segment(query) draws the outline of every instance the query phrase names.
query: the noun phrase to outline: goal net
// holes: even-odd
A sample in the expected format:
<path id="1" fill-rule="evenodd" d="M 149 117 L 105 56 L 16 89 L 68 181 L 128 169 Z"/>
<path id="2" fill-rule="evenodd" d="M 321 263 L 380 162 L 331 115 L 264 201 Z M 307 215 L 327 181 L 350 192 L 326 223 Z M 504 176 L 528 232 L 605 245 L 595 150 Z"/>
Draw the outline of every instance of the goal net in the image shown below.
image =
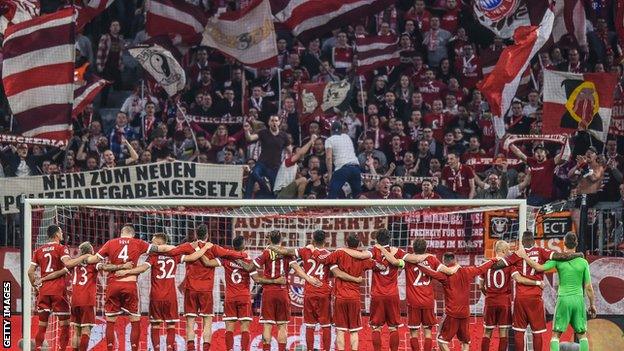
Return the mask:
<path id="1" fill-rule="evenodd" d="M 196 228 L 203 223 L 209 228 L 210 241 L 221 246 L 230 246 L 233 238 L 240 235 L 245 237 L 250 258 L 258 256 L 267 245 L 267 233 L 278 229 L 283 235 L 283 245 L 290 247 L 302 247 L 311 242 L 311 234 L 320 228 L 328 234 L 328 250 L 344 247 L 347 235 L 354 233 L 360 236 L 363 250 L 375 244 L 373 232 L 386 227 L 391 233 L 391 244 L 410 252 L 413 240 L 421 237 L 428 241 L 428 252 L 438 256 L 447 251 L 453 251 L 462 265 L 479 264 L 484 256 L 491 257 L 492 240 L 502 239 L 515 241 L 522 232 L 533 227 L 533 217 L 522 200 L 482 200 L 478 201 L 458 200 L 370 200 L 364 201 L 342 200 L 117 200 L 74 200 L 28 199 L 25 206 L 24 267 L 28 267 L 32 252 L 39 246 L 47 242 L 46 229 L 49 224 L 58 224 L 64 232 L 65 242 L 73 256 L 77 256 L 80 243 L 90 241 L 97 251 L 107 240 L 118 236 L 122 225 L 133 223 L 139 238 L 150 241 L 153 234 L 162 232 L 167 234 L 172 244 L 176 245 L 193 239 Z M 302 322 L 303 282 L 290 273 L 289 289 L 293 314 L 288 329 L 288 350 L 305 350 L 305 330 Z M 216 268 L 214 290 L 213 349 L 224 349 L 216 345 L 223 342 L 224 326 L 222 320 L 225 287 L 223 268 Z M 103 306 L 106 280 L 103 273 L 99 274 L 96 312 L 97 324 L 92 331 L 90 348 L 103 346 L 105 325 Z M 36 325 L 36 300 L 24 271 L 23 326 L 24 338 L 28 338 Z M 252 292 L 254 317 L 251 350 L 261 350 L 261 328 L 257 323 L 260 308 L 261 288 L 254 285 Z M 481 318 L 484 300 L 474 284 L 471 290 L 471 311 L 473 328 L 482 329 Z M 138 278 L 141 313 L 147 317 L 149 303 L 150 275 L 146 273 Z M 361 288 L 363 323 L 366 326 L 370 303 L 370 271 Z M 58 341 L 58 321 L 52 316 L 45 339 L 50 348 L 55 347 Z M 129 327 L 124 327 L 125 319 L 121 318 L 116 329 L 119 344 L 125 344 L 124 349 L 129 350 Z M 147 319 L 142 320 L 141 350 L 152 350 Z M 405 288 L 405 276 L 402 272 L 399 277 L 402 318 L 406 321 Z M 440 317 L 444 310 L 443 292 L 436 282 L 436 313 Z M 185 322 L 183 317 L 177 327 L 178 350 L 184 350 Z M 402 328 L 400 350 L 409 350 L 409 330 Z M 177 284 L 181 283 L 185 275 L 184 265 L 180 265 L 176 275 Z M 360 350 L 370 350 L 365 334 L 365 327 Z M 178 291 L 179 308 L 184 307 L 182 294 Z M 239 346 L 240 338 L 235 331 L 235 348 Z"/>

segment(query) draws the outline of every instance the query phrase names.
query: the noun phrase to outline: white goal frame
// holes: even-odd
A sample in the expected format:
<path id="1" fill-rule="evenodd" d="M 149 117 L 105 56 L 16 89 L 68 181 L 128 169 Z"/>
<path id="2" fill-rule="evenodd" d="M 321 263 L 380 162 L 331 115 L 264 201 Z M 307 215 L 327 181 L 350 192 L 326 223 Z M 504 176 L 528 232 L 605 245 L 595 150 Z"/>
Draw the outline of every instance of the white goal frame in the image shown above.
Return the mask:
<path id="1" fill-rule="evenodd" d="M 192 207 L 277 207 L 281 206 L 300 207 L 374 207 L 419 206 L 434 207 L 455 206 L 478 207 L 485 206 L 518 207 L 518 230 L 520 237 L 527 227 L 527 204 L 525 199 L 502 199 L 498 200 L 454 199 L 416 200 L 407 199 L 399 200 L 340 200 L 316 199 L 312 200 L 304 199 L 289 200 L 259 199 L 154 199 L 76 199 L 24 198 L 23 217 L 24 222 L 23 231 L 22 264 L 22 319 L 23 340 L 31 340 L 31 321 L 32 289 L 28 277 L 28 268 L 31 262 L 32 250 L 32 211 L 34 206 L 95 206 L 110 207 L 137 206 L 148 207 L 177 206 Z M 23 342 L 24 350 L 30 350 L 30 342 Z"/>

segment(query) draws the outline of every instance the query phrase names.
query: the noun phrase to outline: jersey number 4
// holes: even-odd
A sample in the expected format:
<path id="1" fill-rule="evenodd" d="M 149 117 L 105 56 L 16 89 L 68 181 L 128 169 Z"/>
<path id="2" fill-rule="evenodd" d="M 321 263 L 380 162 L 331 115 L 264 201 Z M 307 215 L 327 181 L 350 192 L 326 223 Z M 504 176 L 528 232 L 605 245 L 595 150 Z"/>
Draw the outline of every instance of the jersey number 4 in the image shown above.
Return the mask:
<path id="1" fill-rule="evenodd" d="M 314 276 L 318 277 L 322 281 L 325 273 L 324 268 L 324 264 L 318 264 L 318 266 L 317 267 L 317 262 L 309 258 L 306 262 L 310 264 L 310 268 L 308 269 L 307 274 L 310 276 Z"/>

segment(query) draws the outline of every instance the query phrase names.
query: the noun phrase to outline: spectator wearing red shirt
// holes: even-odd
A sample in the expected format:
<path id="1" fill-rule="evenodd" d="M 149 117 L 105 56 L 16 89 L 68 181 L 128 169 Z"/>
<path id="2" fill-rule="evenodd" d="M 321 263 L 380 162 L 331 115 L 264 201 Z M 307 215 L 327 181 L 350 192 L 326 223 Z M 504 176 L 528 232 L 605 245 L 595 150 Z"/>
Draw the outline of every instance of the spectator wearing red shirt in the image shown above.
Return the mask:
<path id="1" fill-rule="evenodd" d="M 428 68 L 424 65 L 422 56 L 416 54 L 412 59 L 412 66 L 406 69 L 405 74 L 409 75 L 412 82 L 416 87 L 421 83 L 427 80 L 426 72 Z"/>
<path id="2" fill-rule="evenodd" d="M 443 139 L 445 130 L 451 122 L 454 117 L 452 115 L 443 112 L 443 104 L 441 99 L 435 99 L 432 104 L 432 111 L 424 116 L 424 124 L 432 129 L 434 133 L 433 138 L 440 142 Z"/>
<path id="3" fill-rule="evenodd" d="M 359 138 L 359 140 L 364 140 L 367 138 L 371 138 L 374 142 L 374 148 L 377 149 L 385 148 L 387 144 L 387 140 L 388 136 L 389 136 L 385 130 L 381 128 L 379 118 L 377 115 L 370 115 L 368 123 L 368 127 L 362 134 Z"/>
<path id="4" fill-rule="evenodd" d="M 360 195 L 359 199 L 401 199 L 396 194 L 392 194 L 390 190 L 392 183 L 389 177 L 381 177 L 377 183 L 376 188 L 377 190 L 364 193 Z"/>
<path id="5" fill-rule="evenodd" d="M 433 181 L 432 181 L 428 179 L 424 179 L 421 183 L 421 192 L 416 194 L 411 198 L 414 199 L 441 199 L 440 195 L 435 192 L 434 189 Z"/>
<path id="6" fill-rule="evenodd" d="M 553 196 L 555 166 L 564 162 L 561 153 L 557 154 L 554 158 L 548 158 L 546 148 L 540 144 L 533 148 L 533 157 L 527 157 L 519 148 L 514 145 L 510 145 L 510 150 L 520 159 L 524 161 L 530 168 L 531 175 L 530 190 L 531 192 L 526 202 L 532 206 L 540 206 L 550 202 Z"/>
<path id="7" fill-rule="evenodd" d="M 405 14 L 404 19 L 407 20 L 413 20 L 417 25 L 420 32 L 427 32 L 430 28 L 430 21 L 432 16 L 430 12 L 425 9 L 425 0 L 416 0 L 413 7 Z"/>
<path id="8" fill-rule="evenodd" d="M 474 179 L 475 175 L 473 170 L 470 166 L 462 165 L 459 158 L 458 154 L 454 153 L 449 153 L 447 156 L 447 164 L 442 171 L 442 184 L 448 188 L 456 194 L 458 198 L 467 198 L 471 199 L 475 197 L 476 193 Z"/>
<path id="9" fill-rule="evenodd" d="M 454 34 L 459 26 L 459 21 L 461 9 L 461 6 L 458 6 L 458 0 L 447 0 L 446 4 L 447 8 L 445 13 L 441 18 L 441 28 L 446 30 L 453 34 Z"/>
<path id="10" fill-rule="evenodd" d="M 437 99 L 442 99 L 448 89 L 447 85 L 440 81 L 435 79 L 435 72 L 431 69 L 427 69 L 425 73 L 425 81 L 418 84 L 418 91 L 422 94 L 424 102 L 430 105 Z"/>
<path id="11" fill-rule="evenodd" d="M 475 87 L 478 81 L 482 79 L 482 67 L 479 59 L 475 53 L 472 44 L 464 44 L 462 56 L 457 57 L 455 63 L 455 70 L 459 77 L 461 85 L 466 88 L 471 89 Z"/>

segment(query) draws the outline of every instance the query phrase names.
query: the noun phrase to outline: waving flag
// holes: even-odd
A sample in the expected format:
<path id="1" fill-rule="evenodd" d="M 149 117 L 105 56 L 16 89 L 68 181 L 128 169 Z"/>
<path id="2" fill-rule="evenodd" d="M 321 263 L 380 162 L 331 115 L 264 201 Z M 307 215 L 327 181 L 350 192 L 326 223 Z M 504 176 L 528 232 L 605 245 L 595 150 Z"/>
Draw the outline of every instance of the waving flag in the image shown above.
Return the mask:
<path id="1" fill-rule="evenodd" d="M 271 6 L 276 20 L 284 25 L 300 40 L 304 42 L 309 42 L 312 38 L 320 37 L 334 29 L 378 13 L 396 2 L 393 0 L 342 0 L 338 1 L 318 0 L 271 0 Z"/>
<path id="2" fill-rule="evenodd" d="M 490 105 L 492 113 L 496 116 L 503 117 L 509 108 L 514 97 L 523 78 L 526 74 L 531 59 L 547 41 L 551 34 L 554 21 L 554 14 L 549 8 L 545 13 L 540 26 L 523 26 L 515 30 L 514 35 L 515 44 L 509 46 L 504 49 L 495 67 L 487 78 L 479 82 L 477 86 L 482 92 Z"/>
<path id="3" fill-rule="evenodd" d="M 269 0 L 256 0 L 242 10 L 223 13 L 210 19 L 203 33 L 202 45 L 210 46 L 235 59 L 246 65 L 257 68 L 278 66 L 277 54 L 278 55 L 275 33 Z"/>
<path id="4" fill-rule="evenodd" d="M 139 46 L 128 50 L 131 55 L 135 58 L 153 79 L 157 83 L 166 91 L 169 96 L 173 96 L 183 89 L 186 83 L 186 77 L 184 71 L 171 52 L 156 44 L 148 46 Z"/>
<path id="5" fill-rule="evenodd" d="M 388 36 L 379 36 L 364 38 L 356 38 L 357 64 L 356 73 L 361 74 L 382 66 L 391 66 L 400 64 L 400 54 L 398 40 L 395 35 Z"/>
<path id="6" fill-rule="evenodd" d="M 112 83 L 102 78 L 96 77 L 94 79 L 81 86 L 76 86 L 74 92 L 74 98 L 72 110 L 72 117 L 75 118 L 84 111 L 84 110 L 97 96 L 101 92 L 103 88 Z"/>
<path id="7" fill-rule="evenodd" d="M 334 109 L 343 110 L 347 107 L 345 104 L 349 101 L 349 97 L 351 90 L 351 84 L 345 80 L 341 81 L 326 83 L 305 83 L 300 85 L 300 90 L 298 106 L 300 113 L 300 117 L 299 122 L 303 124 L 322 116 L 326 113 L 333 113 Z"/>
<path id="8" fill-rule="evenodd" d="M 0 0 L 0 34 L 5 32 L 6 29 L 9 25 L 24 22 L 40 15 L 40 5 L 39 0 Z"/>
<path id="9" fill-rule="evenodd" d="M 614 92 L 618 79 L 616 73 L 588 73 L 582 74 L 544 70 L 544 108 L 543 132 L 548 134 L 563 133 L 572 133 L 578 130 L 586 130 L 600 140 L 605 141 L 608 133 L 614 101 Z"/>
<path id="10" fill-rule="evenodd" d="M 74 79 L 75 41 L 74 10 L 66 9 L 10 26 L 6 29 L 3 50 L 2 77 L 5 90 L 15 123 L 14 131 L 24 136 L 61 140 L 67 140 L 71 133 L 71 116 L 74 97 Z"/>
<path id="11" fill-rule="evenodd" d="M 202 8 L 182 0 L 147 0 L 146 5 L 146 32 L 152 37 L 166 35 L 176 42 L 181 42 L 188 45 L 197 45 L 201 40 L 201 35 L 208 20 L 208 16 Z"/>
<path id="12" fill-rule="evenodd" d="M 88 0 L 84 6 L 76 6 L 77 13 L 76 26 L 78 31 L 82 30 L 86 25 L 110 6 L 115 0 Z"/>

